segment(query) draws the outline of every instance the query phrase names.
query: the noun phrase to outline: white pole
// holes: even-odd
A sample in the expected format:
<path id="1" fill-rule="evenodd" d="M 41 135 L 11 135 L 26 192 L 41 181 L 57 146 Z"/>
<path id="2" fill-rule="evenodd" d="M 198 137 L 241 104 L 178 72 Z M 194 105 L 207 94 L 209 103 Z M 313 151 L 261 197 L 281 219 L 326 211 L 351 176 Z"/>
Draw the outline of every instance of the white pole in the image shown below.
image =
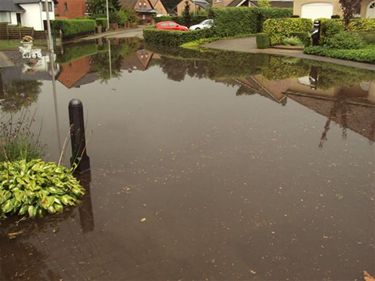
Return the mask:
<path id="1" fill-rule="evenodd" d="M 108 0 L 106 0 L 106 7 L 107 21 L 107 30 L 109 30 L 109 4 Z"/>
<path id="2" fill-rule="evenodd" d="M 54 50 L 52 36 L 50 22 L 49 5 L 47 4 L 49 4 L 48 0 L 43 1 L 45 2 L 46 17 L 47 23 L 48 41 L 48 48 L 51 54 L 52 53 L 53 55 Z M 52 6 L 52 1 L 51 4 Z"/>

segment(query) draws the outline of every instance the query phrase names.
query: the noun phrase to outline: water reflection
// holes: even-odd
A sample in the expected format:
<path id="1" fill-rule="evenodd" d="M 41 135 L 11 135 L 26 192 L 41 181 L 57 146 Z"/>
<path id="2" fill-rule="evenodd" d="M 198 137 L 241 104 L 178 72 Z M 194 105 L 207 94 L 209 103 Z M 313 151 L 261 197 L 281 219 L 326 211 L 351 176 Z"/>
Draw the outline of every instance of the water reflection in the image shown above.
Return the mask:
<path id="1" fill-rule="evenodd" d="M 68 104 L 72 98 L 81 98 L 84 104 L 86 129 L 93 135 L 88 138 L 89 155 L 92 160 L 91 172 L 79 176 L 88 193 L 80 206 L 58 216 L 51 216 L 40 221 L 1 222 L 0 256 L 3 278 L 11 279 L 22 270 L 15 263 L 35 266 L 23 260 L 23 253 L 28 249 L 41 259 L 43 268 L 35 267 L 34 273 L 19 279 L 42 279 L 51 271 L 51 280 L 109 280 L 113 279 L 154 280 L 202 279 L 228 280 L 257 278 L 261 280 L 330 280 L 359 279 L 363 269 L 373 272 L 374 235 L 372 226 L 373 194 L 373 147 L 366 144 L 374 142 L 375 112 L 374 72 L 305 60 L 223 52 L 201 52 L 171 49 L 157 49 L 136 39 L 110 41 L 102 40 L 75 45 L 66 45 L 56 54 L 56 100 L 52 99 L 50 71 L 30 80 L 39 82 L 39 99 L 24 106 L 37 109 L 44 119 L 56 114 L 62 135 L 69 131 Z M 52 146 L 55 142 L 49 139 L 56 129 L 55 120 L 47 120 L 45 138 Z M 9 233 L 20 233 L 16 239 L 9 240 Z M 3 69 L 0 74 L 6 75 L 13 69 Z M 0 89 L 5 89 L 7 81 L 3 79 Z M 13 250 L 15 259 L 6 261 Z M 31 75 L 22 80 L 29 81 Z"/>

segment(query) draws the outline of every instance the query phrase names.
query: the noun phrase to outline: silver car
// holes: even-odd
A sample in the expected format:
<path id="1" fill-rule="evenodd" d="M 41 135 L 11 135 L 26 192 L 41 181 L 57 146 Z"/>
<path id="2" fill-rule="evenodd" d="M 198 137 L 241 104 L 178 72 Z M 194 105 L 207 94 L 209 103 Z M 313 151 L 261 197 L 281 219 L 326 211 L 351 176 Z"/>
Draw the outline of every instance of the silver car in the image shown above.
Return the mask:
<path id="1" fill-rule="evenodd" d="M 212 27 L 214 22 L 213 19 L 207 19 L 196 25 L 191 26 L 189 29 L 193 31 L 193 30 L 197 30 L 210 28 Z"/>

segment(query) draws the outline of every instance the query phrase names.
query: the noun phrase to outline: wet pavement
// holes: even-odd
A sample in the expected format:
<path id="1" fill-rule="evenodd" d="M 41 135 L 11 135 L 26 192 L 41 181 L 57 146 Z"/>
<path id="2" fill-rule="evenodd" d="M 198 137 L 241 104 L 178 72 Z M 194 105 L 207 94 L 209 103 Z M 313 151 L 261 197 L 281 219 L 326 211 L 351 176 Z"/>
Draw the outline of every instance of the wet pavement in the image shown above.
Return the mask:
<path id="1" fill-rule="evenodd" d="M 375 193 L 375 72 L 297 59 L 223 52 L 201 52 L 158 49 L 135 39 L 67 46 L 57 52 L 56 89 L 54 94 L 48 65 L 35 67 L 18 63 L 16 67 L 1 70 L 2 118 L 23 113 L 35 114 L 34 130 L 41 128 L 40 141 L 46 145 L 46 159 L 57 162 L 69 129 L 68 104 L 72 98 L 79 98 L 84 104 L 88 153 L 91 164 L 91 175 L 82 175 L 82 181 L 88 192 L 81 205 L 59 215 L 33 220 L 20 221 L 16 218 L 0 222 L 0 280 L 363 280 L 363 270 L 375 275 Z M 70 151 L 68 143 L 64 159 L 68 166 Z M 7 54 L 16 58 L 16 52 Z"/>

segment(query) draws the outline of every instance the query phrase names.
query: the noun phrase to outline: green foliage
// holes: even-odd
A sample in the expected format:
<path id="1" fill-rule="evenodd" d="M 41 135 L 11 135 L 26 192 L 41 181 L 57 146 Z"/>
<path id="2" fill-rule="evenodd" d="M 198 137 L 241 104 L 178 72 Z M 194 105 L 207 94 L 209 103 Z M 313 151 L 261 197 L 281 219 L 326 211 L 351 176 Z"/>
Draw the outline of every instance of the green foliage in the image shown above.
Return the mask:
<path id="1" fill-rule="evenodd" d="M 275 45 L 283 43 L 284 38 L 290 37 L 292 34 L 297 32 L 306 33 L 310 32 L 312 28 L 312 22 L 310 19 L 294 18 L 286 18 L 284 19 L 269 19 L 265 21 L 263 27 L 263 31 L 269 35 L 271 41 L 271 45 Z"/>
<path id="2" fill-rule="evenodd" d="M 306 32 L 293 32 L 290 34 L 292 37 L 296 37 L 300 39 L 300 40 L 303 44 L 303 45 L 307 47 L 311 45 L 312 41 L 311 43 L 311 38 L 310 33 Z"/>
<path id="3" fill-rule="evenodd" d="M 211 37 L 213 34 L 210 29 L 206 29 L 195 31 L 189 31 L 185 32 L 181 31 L 174 31 L 158 30 L 154 28 L 147 28 L 143 30 L 144 40 L 150 44 L 167 46 L 174 47 L 182 45 L 184 43 L 197 40 L 199 39 Z"/>
<path id="4" fill-rule="evenodd" d="M 96 23 L 97 26 L 101 26 L 105 29 L 107 29 L 107 18 L 99 17 L 101 18 L 97 18 L 95 19 Z"/>
<path id="5" fill-rule="evenodd" d="M 295 36 L 291 36 L 293 37 L 288 37 L 283 39 L 283 45 L 296 46 L 303 46 L 303 42 L 297 37 Z"/>
<path id="6" fill-rule="evenodd" d="M 95 33 L 96 24 L 96 20 L 86 19 L 59 19 L 61 20 L 56 20 L 52 21 L 52 27 L 55 32 L 59 30 L 61 30 L 64 38 L 71 38 L 75 37 L 92 33 Z"/>
<path id="7" fill-rule="evenodd" d="M 2 117 L 6 120 L 0 123 L 0 161 L 8 161 L 29 160 L 38 158 L 42 157 L 44 153 L 43 148 L 38 139 L 38 137 L 33 134 L 31 130 L 31 126 L 33 121 L 34 120 L 27 117 L 26 111 L 22 111 L 19 115 L 9 114 L 8 118 L 6 114 Z"/>
<path id="8" fill-rule="evenodd" d="M 215 8 L 210 11 L 215 21 L 215 30 L 218 35 L 226 37 L 241 34 L 253 34 L 262 31 L 263 22 L 270 18 L 283 18 L 292 16 L 292 12 L 291 9 L 273 8 L 264 8 L 242 7 L 227 7 L 225 8 Z"/>
<path id="9" fill-rule="evenodd" d="M 322 46 L 317 46 L 305 48 L 305 53 L 307 54 L 323 56 L 341 59 L 356 61 L 360 62 L 375 63 L 375 45 L 370 45 L 361 49 L 351 49 L 347 50 L 343 49 L 333 49 Z"/>
<path id="10" fill-rule="evenodd" d="M 270 8 L 271 6 L 270 2 L 268 1 L 270 0 L 258 0 L 257 5 L 258 3 L 258 7 L 266 8 Z"/>
<path id="11" fill-rule="evenodd" d="M 265 49 L 270 47 L 270 40 L 268 34 L 264 33 L 258 33 L 256 36 L 256 41 L 258 50 L 259 49 Z"/>
<path id="12" fill-rule="evenodd" d="M 375 32 L 358 32 L 357 34 L 361 37 L 363 41 L 364 41 L 368 44 L 375 44 Z"/>
<path id="13" fill-rule="evenodd" d="M 0 163 L 0 217 L 4 217 L 7 215 L 17 215 L 33 217 L 62 212 L 64 207 L 78 205 L 80 197 L 84 194 L 84 190 L 78 181 L 73 175 L 72 169 L 65 168 L 54 163 L 47 163 L 41 160 L 32 160 L 28 162 L 24 160 L 10 162 L 4 162 Z"/>
<path id="14" fill-rule="evenodd" d="M 341 32 L 331 37 L 326 39 L 325 46 L 329 48 L 336 49 L 358 49 L 363 48 L 365 44 L 361 37 L 356 33 L 348 32 Z"/>
<path id="15" fill-rule="evenodd" d="M 351 31 L 365 31 L 369 32 L 370 31 L 375 32 L 375 20 L 374 18 L 370 19 L 360 18 L 362 19 L 354 19 L 349 23 L 348 30 Z"/>
<path id="16" fill-rule="evenodd" d="M 291 78 L 301 77 L 305 76 L 309 74 L 309 66 L 301 61 L 301 59 L 293 58 L 287 58 L 274 56 L 269 59 L 268 63 L 263 66 L 261 72 L 263 76 L 270 80 L 281 80 Z"/>
<path id="17" fill-rule="evenodd" d="M 117 23 L 121 25 L 123 25 L 129 21 L 127 12 L 124 10 L 120 9 L 117 13 L 118 18 L 118 22 Z"/>
<path id="18" fill-rule="evenodd" d="M 90 14 L 95 15 L 105 15 L 106 13 L 106 0 L 87 0 L 87 9 Z M 120 5 L 119 0 L 108 0 L 109 4 L 109 9 L 110 13 L 112 13 L 117 11 L 120 9 Z"/>

